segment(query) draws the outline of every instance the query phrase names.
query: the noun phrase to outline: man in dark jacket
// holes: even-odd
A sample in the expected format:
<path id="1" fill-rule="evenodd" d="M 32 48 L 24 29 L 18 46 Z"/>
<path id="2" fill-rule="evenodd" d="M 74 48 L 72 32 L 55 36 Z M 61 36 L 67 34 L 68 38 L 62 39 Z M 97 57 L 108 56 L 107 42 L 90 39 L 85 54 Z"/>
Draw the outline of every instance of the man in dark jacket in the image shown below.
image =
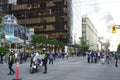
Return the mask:
<path id="1" fill-rule="evenodd" d="M 115 55 L 115 67 L 118 67 L 118 62 L 119 52 L 116 52 Z"/>
<path id="2" fill-rule="evenodd" d="M 15 73 L 15 72 L 12 68 L 14 61 L 14 54 L 13 56 L 12 52 L 10 52 L 8 60 L 9 60 L 8 64 L 9 68 L 9 74 L 7 75 L 11 75 Z"/>

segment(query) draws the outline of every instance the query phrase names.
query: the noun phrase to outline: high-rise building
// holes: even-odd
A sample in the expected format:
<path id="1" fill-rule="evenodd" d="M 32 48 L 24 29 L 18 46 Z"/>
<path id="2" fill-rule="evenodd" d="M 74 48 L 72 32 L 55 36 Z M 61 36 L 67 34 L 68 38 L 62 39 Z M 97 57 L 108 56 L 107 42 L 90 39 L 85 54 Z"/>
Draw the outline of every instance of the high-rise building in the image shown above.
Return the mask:
<path id="1" fill-rule="evenodd" d="M 88 49 L 93 50 L 97 50 L 98 48 L 97 49 L 98 43 L 99 37 L 98 37 L 96 28 L 94 26 L 89 18 L 90 17 L 84 16 L 82 16 L 82 36 L 86 41 L 87 39 L 87 41 L 90 46 L 90 48 Z"/>
<path id="2" fill-rule="evenodd" d="M 1 17 L 4 13 L 7 7 L 7 0 L 0 0 L 0 15 Z"/>
<path id="3" fill-rule="evenodd" d="M 64 43 L 71 43 L 71 34 L 70 30 L 71 31 L 72 22 L 71 18 L 72 20 L 72 6 L 71 8 L 72 1 L 70 0 L 17 0 L 17 4 L 15 5 L 8 4 L 5 8 L 6 8 L 5 11 L 6 9 L 5 13 L 7 14 L 10 13 L 8 14 L 13 14 L 18 19 L 18 23 L 22 25 L 27 27 L 28 28 L 34 28 L 35 34 L 38 34 L 47 38 L 54 38 Z M 4 0 L 3 1 L 4 3 Z"/>

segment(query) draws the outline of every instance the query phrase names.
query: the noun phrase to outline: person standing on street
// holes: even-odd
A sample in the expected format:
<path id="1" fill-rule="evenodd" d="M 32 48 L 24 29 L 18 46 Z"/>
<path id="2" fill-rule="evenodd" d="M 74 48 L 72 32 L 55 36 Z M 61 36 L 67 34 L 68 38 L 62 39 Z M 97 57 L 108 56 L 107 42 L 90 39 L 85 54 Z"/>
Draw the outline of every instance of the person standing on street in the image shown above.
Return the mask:
<path id="1" fill-rule="evenodd" d="M 109 54 L 106 54 L 106 61 L 108 65 L 109 63 Z"/>
<path id="2" fill-rule="evenodd" d="M 115 67 L 118 67 L 118 52 L 116 52 L 115 55 Z"/>
<path id="3" fill-rule="evenodd" d="M 22 64 L 23 54 L 23 52 L 20 52 L 20 64 Z"/>
<path id="4" fill-rule="evenodd" d="M 47 74 L 47 57 L 48 59 L 47 54 L 45 51 L 46 50 L 43 50 L 42 57 L 43 66 L 44 68 L 44 72 L 42 73 Z"/>
<path id="5" fill-rule="evenodd" d="M 49 56 L 49 64 L 51 64 L 52 63 L 53 65 L 53 59 L 54 59 L 52 51 L 50 51 Z"/>
<path id="6" fill-rule="evenodd" d="M 15 73 L 15 72 L 12 68 L 14 61 L 14 56 L 12 52 L 10 52 L 8 60 L 9 73 L 8 75 L 11 75 Z"/>
<path id="7" fill-rule="evenodd" d="M 86 52 L 87 58 L 87 62 L 90 63 L 90 54 L 91 56 L 90 52 Z"/>

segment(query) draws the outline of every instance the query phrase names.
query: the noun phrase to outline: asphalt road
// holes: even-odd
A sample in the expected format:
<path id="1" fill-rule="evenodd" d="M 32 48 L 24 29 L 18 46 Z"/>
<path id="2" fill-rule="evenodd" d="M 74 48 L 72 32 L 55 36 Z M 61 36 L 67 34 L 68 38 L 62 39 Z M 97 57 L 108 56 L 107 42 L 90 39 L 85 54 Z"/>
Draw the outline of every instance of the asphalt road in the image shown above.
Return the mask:
<path id="1" fill-rule="evenodd" d="M 63 59 L 56 60 L 52 66 L 52 64 L 48 64 L 48 74 L 43 74 L 41 70 L 40 72 L 34 74 L 30 74 L 29 71 L 29 62 L 25 62 L 25 63 L 19 65 L 19 78 L 21 78 L 23 80 L 120 80 L 120 64 L 119 62 L 119 67 L 114 67 L 114 65 L 112 61 L 110 64 L 103 64 L 99 63 L 95 64 L 89 64 L 87 63 L 85 58 L 81 57 L 70 57 L 72 58 L 61 60 Z M 8 65 L 6 64 L 0 64 L 0 80 L 11 80 L 15 79 L 15 75 L 7 75 L 7 74 L 9 70 L 8 69 Z M 15 68 L 15 63 L 14 65 L 14 70 Z"/>

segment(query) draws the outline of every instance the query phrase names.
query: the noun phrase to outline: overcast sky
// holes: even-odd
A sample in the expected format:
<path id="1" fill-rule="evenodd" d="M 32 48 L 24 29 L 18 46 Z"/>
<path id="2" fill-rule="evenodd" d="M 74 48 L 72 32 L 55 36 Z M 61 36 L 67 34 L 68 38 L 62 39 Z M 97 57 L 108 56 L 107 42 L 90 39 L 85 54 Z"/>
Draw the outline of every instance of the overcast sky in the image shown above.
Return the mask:
<path id="1" fill-rule="evenodd" d="M 73 0 L 74 4 L 73 6 L 75 7 L 79 7 L 81 9 L 80 11 L 81 15 L 88 15 L 88 16 L 91 20 L 97 29 L 100 36 L 104 35 L 107 34 L 105 35 L 111 34 L 111 27 L 113 24 L 118 25 L 120 25 L 120 10 L 119 12 L 120 4 L 120 0 Z"/>
<path id="2" fill-rule="evenodd" d="M 117 33 L 115 34 L 113 34 L 111 33 L 112 29 L 112 25 L 120 25 L 120 10 L 119 12 L 120 4 L 120 0 L 73 0 L 73 5 L 75 9 L 76 7 L 76 11 L 80 13 L 80 15 L 87 15 L 90 19 L 96 28 L 98 32 L 99 37 L 100 36 L 103 36 L 105 40 L 106 39 L 109 39 L 110 41 L 111 46 L 112 46 L 111 48 L 113 51 L 117 49 L 117 46 L 120 42 L 120 29 L 117 29 Z"/>

